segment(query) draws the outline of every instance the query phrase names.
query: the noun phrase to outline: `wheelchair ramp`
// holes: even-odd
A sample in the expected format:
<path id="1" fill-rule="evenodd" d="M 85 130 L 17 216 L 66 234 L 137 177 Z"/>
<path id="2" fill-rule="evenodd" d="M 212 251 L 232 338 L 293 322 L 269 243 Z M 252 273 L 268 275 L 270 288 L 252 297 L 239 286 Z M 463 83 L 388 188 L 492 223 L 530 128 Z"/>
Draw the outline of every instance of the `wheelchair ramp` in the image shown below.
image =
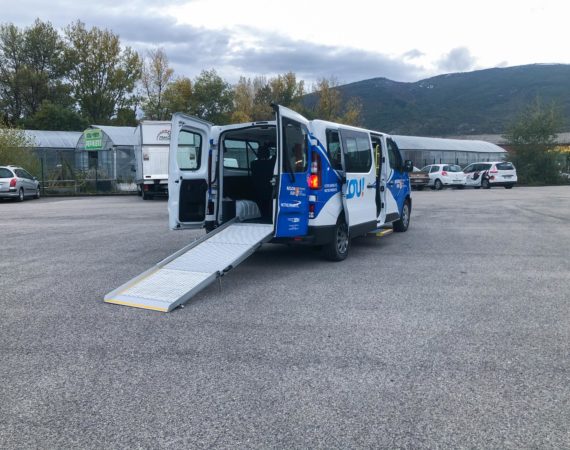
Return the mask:
<path id="1" fill-rule="evenodd" d="M 106 295 L 103 301 L 110 303 L 165 312 L 169 312 L 186 301 L 243 261 L 252 254 L 265 242 L 271 239 L 274 225 L 266 224 L 240 223 L 232 221 L 206 235 L 162 261 L 152 268 Z"/>

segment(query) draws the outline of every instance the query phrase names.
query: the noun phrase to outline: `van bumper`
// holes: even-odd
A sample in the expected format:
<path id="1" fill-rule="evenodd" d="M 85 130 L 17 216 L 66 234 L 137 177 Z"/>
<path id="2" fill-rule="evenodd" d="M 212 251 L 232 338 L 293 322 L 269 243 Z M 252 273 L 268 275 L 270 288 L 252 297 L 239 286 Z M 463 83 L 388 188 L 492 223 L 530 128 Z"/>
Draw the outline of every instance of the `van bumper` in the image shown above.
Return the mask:
<path id="1" fill-rule="evenodd" d="M 336 225 L 332 225 L 330 226 L 318 226 L 320 227 L 309 226 L 307 235 L 290 238 L 276 238 L 271 241 L 273 243 L 279 243 L 300 245 L 317 246 L 327 244 L 335 239 Z"/>

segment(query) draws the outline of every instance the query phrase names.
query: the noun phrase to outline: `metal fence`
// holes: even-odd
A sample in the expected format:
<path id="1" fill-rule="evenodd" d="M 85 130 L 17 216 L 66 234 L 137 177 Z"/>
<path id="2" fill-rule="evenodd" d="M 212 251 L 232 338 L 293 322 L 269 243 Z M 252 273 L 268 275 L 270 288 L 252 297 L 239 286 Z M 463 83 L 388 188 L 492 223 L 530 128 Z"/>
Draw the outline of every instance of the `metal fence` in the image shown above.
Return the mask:
<path id="1" fill-rule="evenodd" d="M 109 150 L 87 151 L 67 149 L 35 148 L 35 152 L 40 162 L 40 173 L 38 177 L 44 195 L 71 195 L 94 194 L 121 194 L 136 193 L 134 149 L 130 147 L 115 147 Z"/>

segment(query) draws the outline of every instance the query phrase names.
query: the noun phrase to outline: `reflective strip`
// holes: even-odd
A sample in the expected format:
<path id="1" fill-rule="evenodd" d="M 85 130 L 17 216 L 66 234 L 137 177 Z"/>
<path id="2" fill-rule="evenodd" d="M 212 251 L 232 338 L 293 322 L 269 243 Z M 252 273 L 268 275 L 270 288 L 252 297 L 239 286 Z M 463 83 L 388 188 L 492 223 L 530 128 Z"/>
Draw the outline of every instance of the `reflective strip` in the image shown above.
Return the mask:
<path id="1" fill-rule="evenodd" d="M 168 308 L 159 307 L 133 303 L 119 300 L 111 299 L 107 299 L 103 302 L 109 303 L 126 306 L 134 307 L 138 308 L 151 310 L 163 312 L 168 312 Z"/>

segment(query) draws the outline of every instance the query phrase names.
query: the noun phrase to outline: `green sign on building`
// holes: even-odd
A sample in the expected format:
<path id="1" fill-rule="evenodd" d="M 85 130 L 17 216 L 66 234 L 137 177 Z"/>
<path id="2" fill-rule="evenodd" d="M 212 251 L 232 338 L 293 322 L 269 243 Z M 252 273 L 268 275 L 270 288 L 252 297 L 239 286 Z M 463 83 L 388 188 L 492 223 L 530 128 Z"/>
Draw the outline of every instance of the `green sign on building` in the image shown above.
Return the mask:
<path id="1" fill-rule="evenodd" d="M 84 131 L 85 150 L 103 150 L 103 137 L 102 130 L 98 129 L 90 129 Z"/>

